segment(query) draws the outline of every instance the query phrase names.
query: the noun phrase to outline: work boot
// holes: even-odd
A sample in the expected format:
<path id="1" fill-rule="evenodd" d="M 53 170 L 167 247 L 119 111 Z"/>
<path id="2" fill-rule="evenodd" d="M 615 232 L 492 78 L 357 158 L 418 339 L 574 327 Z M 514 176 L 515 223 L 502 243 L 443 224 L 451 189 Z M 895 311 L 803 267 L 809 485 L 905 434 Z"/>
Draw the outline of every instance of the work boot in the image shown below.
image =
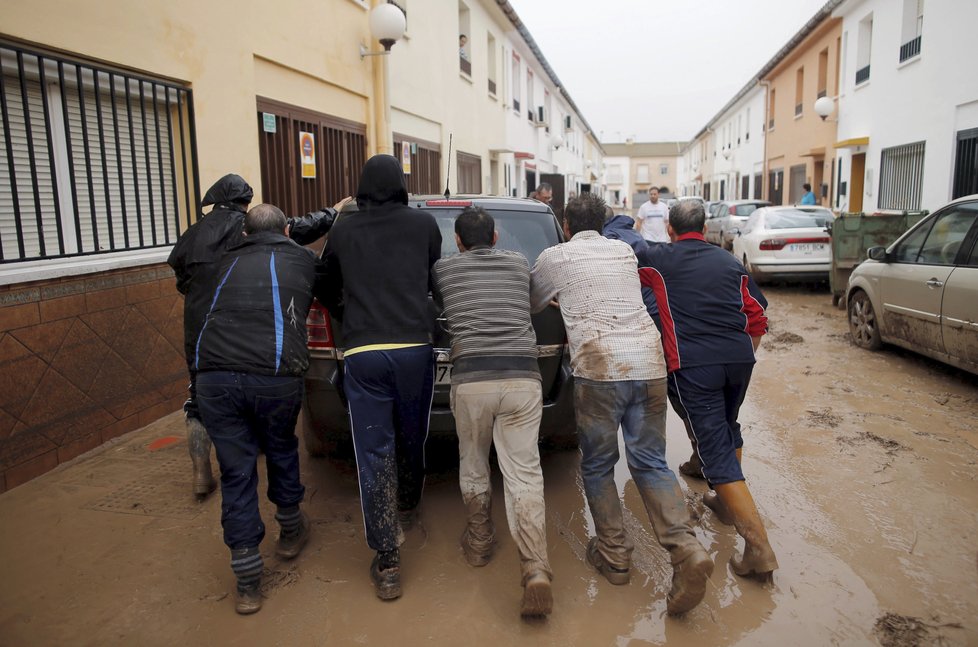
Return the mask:
<path id="1" fill-rule="evenodd" d="M 744 480 L 714 486 L 717 493 L 732 517 L 736 530 L 745 540 L 744 553 L 732 556 L 729 562 L 734 573 L 743 577 L 752 577 L 761 581 L 771 581 L 773 572 L 779 567 L 776 556 L 769 542 L 767 534 L 749 490 Z"/>
<path id="2" fill-rule="evenodd" d="M 398 599 L 401 595 L 401 590 L 399 566 L 399 553 L 396 549 L 392 551 L 378 552 L 371 563 L 370 573 L 377 597 L 384 601 Z"/>
<path id="3" fill-rule="evenodd" d="M 722 523 L 728 525 L 734 525 L 734 520 L 730 512 L 713 489 L 703 495 L 703 501 L 704 505 L 713 511 L 715 517 Z"/>
<path id="4" fill-rule="evenodd" d="M 593 567 L 613 585 L 624 585 L 629 583 L 630 579 L 630 568 L 620 568 L 612 566 L 599 551 L 598 546 L 599 539 L 596 537 L 592 537 L 589 542 L 587 549 L 586 557 L 589 564 Z"/>
<path id="5" fill-rule="evenodd" d="M 521 616 L 525 618 L 547 616 L 552 612 L 553 600 L 551 582 L 550 578 L 546 573 L 538 571 L 529 576 L 524 583 L 524 589 L 521 607 Z"/>
<path id="6" fill-rule="evenodd" d="M 252 614 L 260 610 L 263 601 L 260 589 L 263 569 L 263 562 L 258 546 L 231 550 L 231 566 L 237 580 L 235 592 L 235 609 L 237 613 L 244 615 Z"/>
<path id="7" fill-rule="evenodd" d="M 281 507 L 275 517 L 282 526 L 276 546 L 276 554 L 280 559 L 290 560 L 296 558 L 308 542 L 310 534 L 310 524 L 308 518 L 304 512 L 296 510 L 298 516 L 295 522 L 283 517 Z"/>
<path id="8" fill-rule="evenodd" d="M 216 482 L 212 474 L 210 459 L 211 441 L 203 424 L 199 419 L 189 416 L 186 420 L 188 446 L 193 466 L 193 478 L 192 485 L 193 493 L 200 502 L 216 489 Z"/>
<path id="9" fill-rule="evenodd" d="M 667 612 L 672 615 L 682 614 L 690 610 L 699 604 L 705 595 L 707 583 L 714 569 L 714 563 L 704 548 L 700 548 L 681 561 L 673 566 L 673 573 L 672 586 L 667 598 Z"/>
<path id="10" fill-rule="evenodd" d="M 679 465 L 678 470 L 683 475 L 699 479 L 704 479 L 702 472 L 702 465 L 697 454 L 694 452 L 689 459 L 689 460 Z"/>
<path id="11" fill-rule="evenodd" d="M 237 585 L 235 592 L 235 609 L 238 614 L 243 615 L 247 615 L 255 613 L 261 609 L 263 602 L 263 598 L 260 589 L 260 585 L 244 587 Z"/>
<path id="12" fill-rule="evenodd" d="M 466 560 L 471 566 L 478 567 L 487 565 L 491 560 L 495 544 L 494 527 L 491 516 L 491 499 L 489 493 L 483 493 L 471 498 L 468 502 L 468 518 L 466 527 L 462 534 L 460 542 Z"/>

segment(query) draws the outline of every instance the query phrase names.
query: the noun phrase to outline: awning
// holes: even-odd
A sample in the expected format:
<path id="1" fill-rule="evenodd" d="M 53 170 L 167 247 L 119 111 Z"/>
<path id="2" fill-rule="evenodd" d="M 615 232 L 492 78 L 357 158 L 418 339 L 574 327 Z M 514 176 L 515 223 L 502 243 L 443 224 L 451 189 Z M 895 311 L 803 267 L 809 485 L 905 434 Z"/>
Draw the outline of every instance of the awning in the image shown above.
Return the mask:
<path id="1" fill-rule="evenodd" d="M 834 148 L 838 149 L 841 148 L 853 148 L 861 146 L 868 146 L 869 142 L 869 136 L 852 138 L 834 143 Z"/>
<path id="2" fill-rule="evenodd" d="M 516 151 L 514 155 L 515 159 L 519 160 L 520 159 L 534 159 L 534 153 Z"/>
<path id="3" fill-rule="evenodd" d="M 825 157 L 825 146 L 814 148 L 806 152 L 800 154 L 801 157 Z"/>

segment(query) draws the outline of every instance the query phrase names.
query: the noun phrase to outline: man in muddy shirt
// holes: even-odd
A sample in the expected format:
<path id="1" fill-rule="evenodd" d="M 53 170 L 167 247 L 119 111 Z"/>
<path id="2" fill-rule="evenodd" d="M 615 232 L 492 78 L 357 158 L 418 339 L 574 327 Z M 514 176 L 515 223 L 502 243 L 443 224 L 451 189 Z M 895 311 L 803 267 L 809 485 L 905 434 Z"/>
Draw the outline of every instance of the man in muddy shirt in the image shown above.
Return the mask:
<path id="1" fill-rule="evenodd" d="M 574 401 L 582 455 L 581 473 L 597 536 L 590 540 L 586 559 L 613 584 L 627 584 L 630 578 L 630 559 L 634 546 L 624 532 L 622 508 L 613 474 L 618 458 L 618 427 L 623 431 L 630 471 L 640 493 L 660 545 L 670 552 L 674 573 L 666 607 L 670 614 L 680 614 L 696 606 L 702 599 L 714 564 L 695 536 L 679 483 L 665 461 L 666 369 L 658 333 L 642 301 L 635 254 L 627 243 L 602 237 L 605 209 L 603 200 L 590 194 L 571 200 L 564 210 L 564 231 L 569 242 L 550 247 L 540 255 L 531 273 L 531 309 L 538 313 L 557 299 L 567 332 L 575 381 Z"/>

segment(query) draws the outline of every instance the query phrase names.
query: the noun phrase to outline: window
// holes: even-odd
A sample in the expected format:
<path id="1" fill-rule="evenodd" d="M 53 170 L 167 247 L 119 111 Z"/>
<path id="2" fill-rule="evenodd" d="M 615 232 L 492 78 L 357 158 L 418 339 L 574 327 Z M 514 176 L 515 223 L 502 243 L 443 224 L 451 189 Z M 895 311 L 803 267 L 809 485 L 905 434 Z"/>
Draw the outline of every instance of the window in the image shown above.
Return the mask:
<path id="1" fill-rule="evenodd" d="M 870 77 L 870 66 L 872 39 L 873 21 L 873 15 L 871 14 L 859 22 L 859 29 L 857 49 L 857 59 L 855 83 L 858 85 L 868 81 Z"/>
<path id="2" fill-rule="evenodd" d="M 898 262 L 937 265 L 948 265 L 953 264 L 962 243 L 975 221 L 975 213 L 962 204 L 962 208 L 955 208 L 937 217 L 932 224 L 928 222 L 914 230 L 894 251 L 894 259 Z"/>
<path id="3" fill-rule="evenodd" d="M 903 11 L 903 21 L 901 45 L 899 52 L 899 61 L 903 62 L 911 59 L 919 55 L 921 50 L 921 40 L 923 17 L 923 10 L 924 0 L 904 0 Z"/>
<path id="4" fill-rule="evenodd" d="M 529 121 L 534 122 L 534 77 L 532 71 L 528 69 L 527 74 L 527 87 L 526 102 L 528 110 L 527 111 Z"/>
<path id="5" fill-rule="evenodd" d="M 458 51 L 460 68 L 460 72 L 470 77 L 472 73 L 471 60 L 472 35 L 470 31 L 470 12 L 466 5 L 460 2 L 458 6 L 458 22 L 459 28 Z"/>
<path id="6" fill-rule="evenodd" d="M 796 71 L 796 81 L 795 104 L 794 113 L 796 117 L 802 115 L 803 109 L 803 97 L 804 75 L 804 68 L 802 67 Z"/>
<path id="7" fill-rule="evenodd" d="M 638 164 L 636 168 L 636 183 L 649 183 L 651 182 L 648 164 Z"/>
<path id="8" fill-rule="evenodd" d="M 622 166 L 618 164 L 610 164 L 608 167 L 608 184 L 622 184 L 623 182 Z"/>
<path id="9" fill-rule="evenodd" d="M 883 149 L 880 169 L 879 200 L 879 209 L 914 210 L 920 209 L 921 193 L 923 181 L 925 142 L 918 142 L 911 144 Z"/>
<path id="10" fill-rule="evenodd" d="M 492 34 L 487 34 L 487 59 L 488 93 L 494 96 L 496 95 L 497 63 L 496 41 Z"/>
<path id="11" fill-rule="evenodd" d="M 978 128 L 958 131 L 956 138 L 956 148 L 952 195 L 952 199 L 972 194 L 978 193 Z"/>
<path id="12" fill-rule="evenodd" d="M 664 176 L 668 175 L 669 171 L 669 167 L 668 164 L 660 164 L 659 169 L 659 171 L 660 175 Z"/>
<path id="13" fill-rule="evenodd" d="M 197 170 L 193 155 L 192 95 L 190 90 L 175 84 L 0 44 L 0 237 L 0 263 L 86 255 L 173 245 L 182 230 L 195 220 L 198 189 Z"/>
<path id="14" fill-rule="evenodd" d="M 546 124 L 546 132 L 549 132 L 551 111 L 551 97 L 549 92 L 546 88 L 544 91 L 544 97 L 543 112 L 541 121 Z"/>
<path id="15" fill-rule="evenodd" d="M 842 44 L 844 36 L 836 39 L 836 50 L 835 73 L 833 86 L 834 88 L 834 95 L 839 96 L 839 88 L 840 72 L 842 57 Z"/>
<path id="16" fill-rule="evenodd" d="M 746 107 L 745 130 L 745 141 L 749 143 L 750 133 L 750 127 L 751 123 L 750 116 L 750 107 Z"/>
<path id="17" fill-rule="evenodd" d="M 481 157 L 469 154 L 459 151 L 457 154 L 457 192 L 460 194 L 481 194 L 482 190 L 481 185 Z"/>
<path id="18" fill-rule="evenodd" d="M 818 66 L 818 72 L 817 99 L 827 95 L 827 81 L 828 59 L 828 47 L 819 53 Z"/>
<path id="19" fill-rule="evenodd" d="M 519 114 L 521 107 L 520 103 L 521 93 L 521 89 L 520 58 L 514 52 L 512 60 L 512 81 L 513 109 Z"/>
<path id="20" fill-rule="evenodd" d="M 769 101 L 768 116 L 769 114 L 768 130 L 773 130 L 775 125 L 775 106 L 776 92 L 774 88 L 770 89 Z"/>

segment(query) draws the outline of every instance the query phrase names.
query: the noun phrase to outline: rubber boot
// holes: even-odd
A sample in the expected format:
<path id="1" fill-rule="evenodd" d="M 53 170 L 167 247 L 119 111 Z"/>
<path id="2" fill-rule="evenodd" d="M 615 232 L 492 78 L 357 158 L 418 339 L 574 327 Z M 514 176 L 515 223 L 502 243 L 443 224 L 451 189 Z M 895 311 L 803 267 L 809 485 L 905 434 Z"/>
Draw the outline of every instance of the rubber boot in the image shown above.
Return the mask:
<path id="1" fill-rule="evenodd" d="M 492 557 L 495 541 L 494 527 L 491 516 L 491 498 L 489 493 L 483 493 L 473 497 L 467 502 L 468 512 L 467 526 L 463 532 L 460 543 L 467 561 L 470 565 L 478 567 L 487 565 Z"/>
<path id="2" fill-rule="evenodd" d="M 188 446 L 193 465 L 193 493 L 200 502 L 216 489 L 216 482 L 212 474 L 210 459 L 211 441 L 201 421 L 196 418 L 188 417 L 186 422 Z"/>
<path id="3" fill-rule="evenodd" d="M 777 558 L 768 540 L 767 534 L 749 490 L 744 481 L 715 485 L 715 490 L 733 519 L 736 530 L 745 540 L 744 553 L 732 556 L 729 563 L 735 574 L 744 577 L 753 577 L 762 581 L 770 581 L 774 570 L 778 568 Z"/>

